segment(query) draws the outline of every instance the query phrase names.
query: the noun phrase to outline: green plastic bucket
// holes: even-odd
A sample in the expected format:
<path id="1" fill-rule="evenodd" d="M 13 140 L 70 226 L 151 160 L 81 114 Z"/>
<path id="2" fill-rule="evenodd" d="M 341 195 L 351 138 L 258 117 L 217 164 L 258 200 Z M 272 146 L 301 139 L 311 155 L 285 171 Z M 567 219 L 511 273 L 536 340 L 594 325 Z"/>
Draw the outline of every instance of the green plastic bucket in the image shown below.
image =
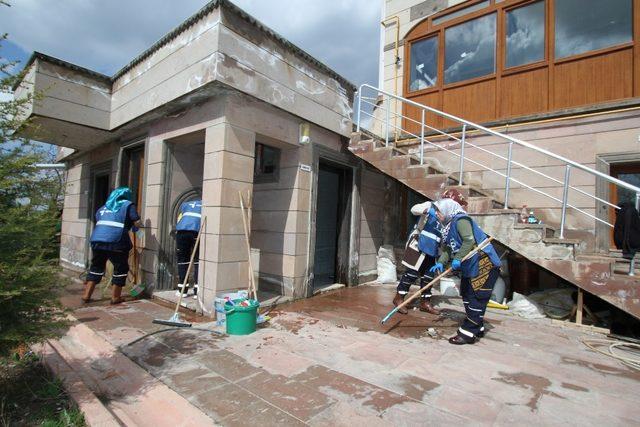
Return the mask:
<path id="1" fill-rule="evenodd" d="M 238 305 L 245 299 L 233 300 L 233 305 L 228 302 L 226 302 L 224 306 L 226 319 L 226 330 L 228 335 L 247 335 L 255 332 L 256 328 L 257 310 L 260 307 L 258 301 L 248 299 L 249 304 L 247 307 Z"/>

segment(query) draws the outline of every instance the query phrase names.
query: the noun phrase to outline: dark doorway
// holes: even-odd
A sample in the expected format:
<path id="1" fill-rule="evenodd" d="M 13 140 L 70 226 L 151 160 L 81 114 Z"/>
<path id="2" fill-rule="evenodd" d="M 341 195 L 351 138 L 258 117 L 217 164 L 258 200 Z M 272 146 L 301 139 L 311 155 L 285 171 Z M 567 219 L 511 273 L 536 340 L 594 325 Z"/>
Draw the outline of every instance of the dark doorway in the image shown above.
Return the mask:
<path id="1" fill-rule="evenodd" d="M 349 204 L 351 191 L 351 169 L 337 165 L 321 161 L 319 165 L 317 188 L 316 235 L 314 257 L 314 290 L 336 283 L 348 283 L 348 273 L 350 214 Z"/>
<path id="2" fill-rule="evenodd" d="M 615 178 L 633 185 L 640 187 L 640 163 L 637 162 L 633 163 L 615 163 L 610 165 L 610 175 Z M 636 203 L 636 194 L 632 191 L 610 184 L 611 203 L 617 205 L 621 203 Z M 615 213 L 613 207 L 610 210 L 610 221 L 613 225 L 615 222 Z M 615 247 L 613 240 L 613 230 L 611 230 L 611 237 L 610 241 L 611 247 Z"/>
<path id="3" fill-rule="evenodd" d="M 95 222 L 95 214 L 97 210 L 105 204 L 108 198 L 110 191 L 110 175 L 107 173 L 97 173 L 94 175 L 93 190 L 93 198 L 92 209 L 90 213 L 92 223 Z"/>

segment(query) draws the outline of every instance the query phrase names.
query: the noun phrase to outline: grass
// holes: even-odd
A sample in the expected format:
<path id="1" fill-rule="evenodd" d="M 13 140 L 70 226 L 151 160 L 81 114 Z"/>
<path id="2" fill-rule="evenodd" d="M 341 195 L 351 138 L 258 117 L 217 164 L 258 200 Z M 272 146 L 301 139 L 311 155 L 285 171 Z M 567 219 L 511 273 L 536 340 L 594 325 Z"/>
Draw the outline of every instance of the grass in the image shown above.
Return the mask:
<path id="1" fill-rule="evenodd" d="M 86 425 L 83 415 L 65 391 L 61 382 L 48 372 L 39 359 L 31 353 L 21 358 L 16 357 L 0 359 L 0 426 L 20 426 L 73 427 Z"/>

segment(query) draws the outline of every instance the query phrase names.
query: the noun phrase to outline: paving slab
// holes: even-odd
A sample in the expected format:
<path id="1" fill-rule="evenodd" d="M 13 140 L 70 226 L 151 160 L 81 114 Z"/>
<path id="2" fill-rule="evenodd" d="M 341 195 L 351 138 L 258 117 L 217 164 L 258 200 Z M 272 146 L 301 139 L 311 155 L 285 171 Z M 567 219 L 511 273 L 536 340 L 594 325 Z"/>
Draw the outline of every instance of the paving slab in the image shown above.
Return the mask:
<path id="1" fill-rule="evenodd" d="M 497 311 L 487 312 L 487 335 L 473 346 L 452 346 L 447 342 L 464 316 L 459 300 L 433 297 L 445 314 L 437 317 L 412 309 L 408 315 L 396 315 L 384 326 L 379 321 L 390 309 L 394 291 L 393 286 L 367 285 L 341 289 L 276 307 L 270 311 L 271 320 L 249 336 L 226 336 L 194 316 L 194 329 L 166 330 L 150 323 L 152 318 L 171 316 L 171 310 L 149 301 L 128 303 L 116 308 L 103 306 L 83 308 L 76 311 L 79 320 L 209 417 L 222 425 L 311 425 L 315 426 L 442 425 L 506 425 L 511 424 L 627 425 L 640 423 L 640 407 L 634 398 L 640 394 L 640 374 L 611 359 L 587 349 L 581 341 L 595 333 L 561 328 L 546 319 L 525 320 Z M 136 390 L 124 385 L 122 375 L 102 381 L 111 389 Z M 428 328 L 436 328 L 436 337 L 428 335 Z"/>

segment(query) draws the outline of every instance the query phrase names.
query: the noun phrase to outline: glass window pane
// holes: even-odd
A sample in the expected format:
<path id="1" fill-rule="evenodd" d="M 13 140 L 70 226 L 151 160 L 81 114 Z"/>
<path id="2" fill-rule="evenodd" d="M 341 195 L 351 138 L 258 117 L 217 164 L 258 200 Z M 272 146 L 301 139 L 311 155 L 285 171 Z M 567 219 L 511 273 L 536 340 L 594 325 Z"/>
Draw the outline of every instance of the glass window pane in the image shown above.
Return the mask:
<path id="1" fill-rule="evenodd" d="M 458 17 L 474 12 L 489 6 L 489 0 L 487 0 L 479 3 L 457 11 L 451 13 L 437 18 L 433 19 L 432 24 L 435 26 L 443 23 Z"/>
<path id="2" fill-rule="evenodd" d="M 632 0 L 555 0 L 555 57 L 563 58 L 632 41 L 632 21 L 633 17 L 632 8 Z"/>
<path id="3" fill-rule="evenodd" d="M 506 19 L 506 68 L 515 67 L 540 61 L 544 59 L 545 27 L 545 2 L 539 2 L 507 12 Z"/>
<path id="4" fill-rule="evenodd" d="M 491 14 L 461 24 L 450 28 L 445 31 L 445 74 L 444 81 L 448 84 L 495 73 L 496 19 L 496 14 Z"/>
<path id="5" fill-rule="evenodd" d="M 438 37 L 433 37 L 412 43 L 410 54 L 410 91 L 415 91 L 435 86 L 437 84 L 438 60 Z"/>

